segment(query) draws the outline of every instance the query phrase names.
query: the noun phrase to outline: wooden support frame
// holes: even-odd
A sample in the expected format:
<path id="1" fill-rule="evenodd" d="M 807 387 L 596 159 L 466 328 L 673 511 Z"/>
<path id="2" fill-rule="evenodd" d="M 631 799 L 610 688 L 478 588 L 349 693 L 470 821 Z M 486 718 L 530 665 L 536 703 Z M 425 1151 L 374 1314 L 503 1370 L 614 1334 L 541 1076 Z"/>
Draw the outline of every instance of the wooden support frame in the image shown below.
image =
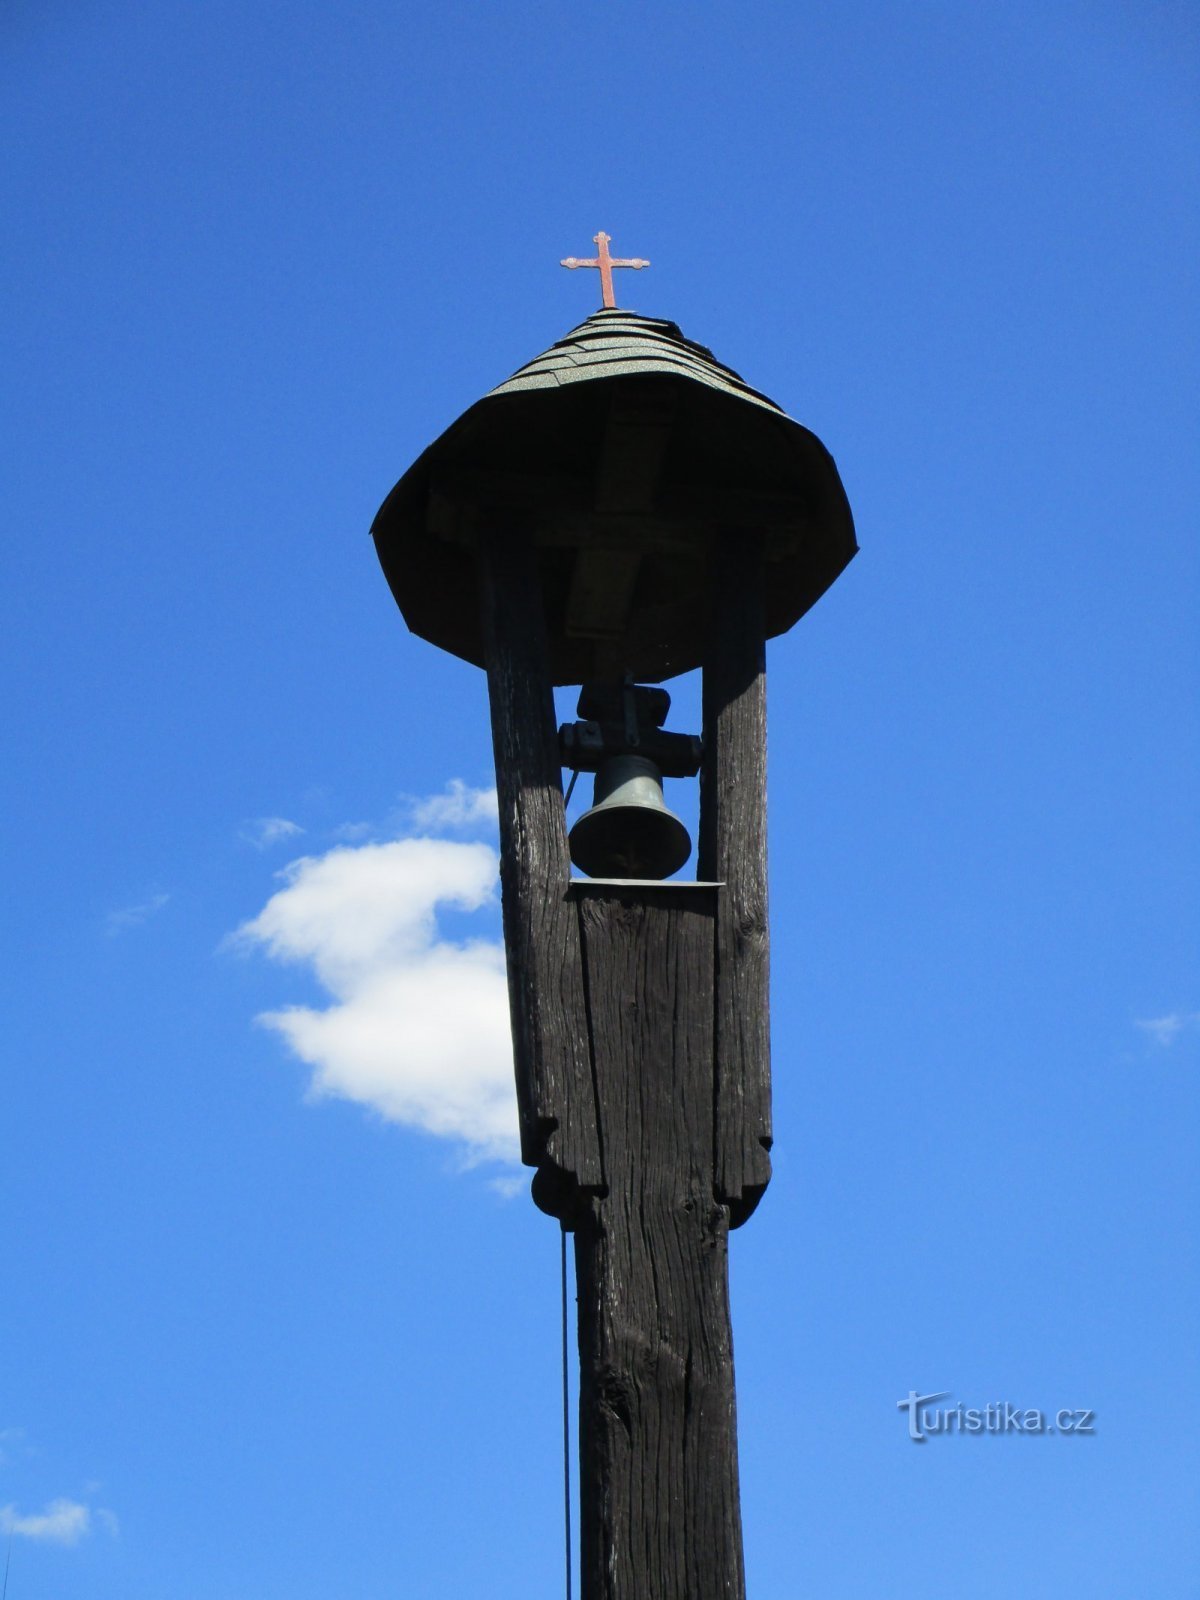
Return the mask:
<path id="1" fill-rule="evenodd" d="M 715 607 L 704 673 L 705 755 L 697 884 L 571 882 L 558 746 L 537 564 L 529 535 L 497 516 L 477 549 L 477 564 L 499 800 L 503 907 L 523 1159 L 535 1167 L 534 1200 L 574 1232 L 579 1315 L 582 1599 L 745 1600 L 727 1250 L 729 1229 L 747 1218 L 769 1182 L 770 1108 L 766 870 L 764 551 L 762 536 L 729 532 L 715 550 Z"/>
<path id="2" fill-rule="evenodd" d="M 724 883 L 718 914 L 716 993 L 715 1193 L 730 1206 L 732 1227 L 740 1226 L 753 1211 L 770 1181 L 771 1114 L 766 799 L 765 543 L 762 531 L 729 529 L 717 537 L 713 561 L 714 605 L 703 675 L 705 757 L 701 777 L 699 877 Z"/>
<path id="3" fill-rule="evenodd" d="M 537 1169 L 533 1184 L 534 1202 L 552 1215 L 569 1218 L 580 1191 L 602 1191 L 604 1183 L 576 912 L 567 899 L 570 871 L 555 716 L 548 664 L 540 582 L 531 537 L 523 530 L 497 517 L 479 541 L 477 566 L 499 804 L 502 903 L 523 1161 Z"/>

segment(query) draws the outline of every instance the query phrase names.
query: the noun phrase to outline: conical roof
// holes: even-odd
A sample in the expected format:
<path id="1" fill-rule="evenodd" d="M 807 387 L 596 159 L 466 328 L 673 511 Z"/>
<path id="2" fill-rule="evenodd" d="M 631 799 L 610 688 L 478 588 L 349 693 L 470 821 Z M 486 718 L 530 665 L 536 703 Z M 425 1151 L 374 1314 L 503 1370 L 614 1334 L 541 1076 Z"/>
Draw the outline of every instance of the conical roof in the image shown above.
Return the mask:
<path id="1" fill-rule="evenodd" d="M 496 396 L 606 378 L 651 374 L 681 376 L 765 408 L 778 416 L 785 415 L 775 403 L 745 383 L 737 372 L 719 362 L 708 348 L 686 338 L 676 323 L 617 308 L 601 309 L 490 393 Z"/>
<path id="2" fill-rule="evenodd" d="M 616 308 L 598 311 L 466 411 L 407 471 L 379 510 L 372 531 L 393 593 L 412 631 L 471 662 L 484 664 L 473 550 L 497 515 L 522 520 L 538 545 L 553 681 L 567 684 L 629 671 L 643 681 L 656 681 L 702 664 L 714 605 L 709 560 L 714 538 L 723 532 L 762 528 L 766 536 L 768 634 L 790 628 L 843 569 L 857 549 L 849 506 L 832 458 L 818 439 L 671 322 Z"/>

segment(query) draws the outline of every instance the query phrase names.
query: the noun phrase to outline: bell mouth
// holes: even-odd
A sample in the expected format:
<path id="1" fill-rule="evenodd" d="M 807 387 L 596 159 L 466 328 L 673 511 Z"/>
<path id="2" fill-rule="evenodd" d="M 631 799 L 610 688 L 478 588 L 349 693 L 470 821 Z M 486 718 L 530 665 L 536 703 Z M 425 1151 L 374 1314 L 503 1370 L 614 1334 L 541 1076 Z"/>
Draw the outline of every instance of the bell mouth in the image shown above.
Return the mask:
<path id="1" fill-rule="evenodd" d="M 578 868 L 590 877 L 660 880 L 671 876 L 685 864 L 691 853 L 691 840 L 685 825 L 671 813 L 648 811 L 641 807 L 621 805 L 587 813 L 572 828 L 569 838 L 571 859 Z"/>

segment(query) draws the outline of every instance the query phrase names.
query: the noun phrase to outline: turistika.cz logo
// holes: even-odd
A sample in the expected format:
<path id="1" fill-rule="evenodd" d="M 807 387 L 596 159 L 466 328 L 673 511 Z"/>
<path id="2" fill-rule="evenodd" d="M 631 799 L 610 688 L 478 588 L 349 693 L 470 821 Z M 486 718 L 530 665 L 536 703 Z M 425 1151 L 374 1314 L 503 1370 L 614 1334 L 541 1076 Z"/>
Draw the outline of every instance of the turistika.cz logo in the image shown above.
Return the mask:
<path id="1" fill-rule="evenodd" d="M 935 1403 L 952 1398 L 950 1391 L 925 1394 L 910 1390 L 906 1399 L 897 1402 L 897 1408 L 908 1413 L 908 1436 L 915 1443 L 925 1442 L 929 1437 L 949 1434 L 980 1435 L 992 1434 L 1089 1435 L 1094 1433 L 1095 1411 L 1081 1408 L 1061 1409 L 1053 1413 L 1045 1413 L 1038 1409 L 1016 1407 L 1006 1402 L 994 1402 L 980 1408 L 967 1408 L 960 1404 L 942 1408 Z"/>

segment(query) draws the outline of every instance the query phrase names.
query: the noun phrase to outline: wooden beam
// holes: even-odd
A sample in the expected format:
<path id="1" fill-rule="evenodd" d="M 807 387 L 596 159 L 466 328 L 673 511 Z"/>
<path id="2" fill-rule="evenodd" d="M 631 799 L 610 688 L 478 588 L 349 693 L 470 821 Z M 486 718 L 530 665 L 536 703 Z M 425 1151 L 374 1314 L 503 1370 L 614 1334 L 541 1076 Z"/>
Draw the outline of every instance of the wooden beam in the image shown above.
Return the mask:
<path id="1" fill-rule="evenodd" d="M 642 552 L 636 550 L 586 546 L 579 549 L 574 560 L 564 616 L 564 632 L 571 637 L 610 638 L 619 641 L 627 628 L 636 584 L 643 560 Z"/>
<path id="2" fill-rule="evenodd" d="M 715 1182 L 717 1197 L 731 1207 L 731 1225 L 737 1227 L 752 1213 L 770 1180 L 771 1114 L 769 1011 L 769 939 L 767 913 L 765 599 L 764 537 L 761 532 L 727 531 L 714 547 L 714 607 L 703 677 L 705 758 L 702 770 L 698 876 L 723 883 L 717 916 Z"/>
<path id="3" fill-rule="evenodd" d="M 577 917 L 567 897 L 570 869 L 553 698 L 549 675 L 540 581 L 532 543 L 524 532 L 496 518 L 477 547 L 478 574 L 499 806 L 503 916 L 523 1161 L 538 1169 L 532 1185 L 535 1203 L 553 1215 L 569 1218 L 579 1190 L 600 1191 L 604 1183 L 590 1054 Z"/>
<path id="4" fill-rule="evenodd" d="M 711 886 L 619 886 L 592 883 L 576 885 L 609 1191 L 581 1208 L 575 1228 L 580 1365 L 581 1559 L 582 1600 L 745 1600 L 728 1277 L 728 1210 L 713 1198 L 713 974 L 716 892 Z"/>

